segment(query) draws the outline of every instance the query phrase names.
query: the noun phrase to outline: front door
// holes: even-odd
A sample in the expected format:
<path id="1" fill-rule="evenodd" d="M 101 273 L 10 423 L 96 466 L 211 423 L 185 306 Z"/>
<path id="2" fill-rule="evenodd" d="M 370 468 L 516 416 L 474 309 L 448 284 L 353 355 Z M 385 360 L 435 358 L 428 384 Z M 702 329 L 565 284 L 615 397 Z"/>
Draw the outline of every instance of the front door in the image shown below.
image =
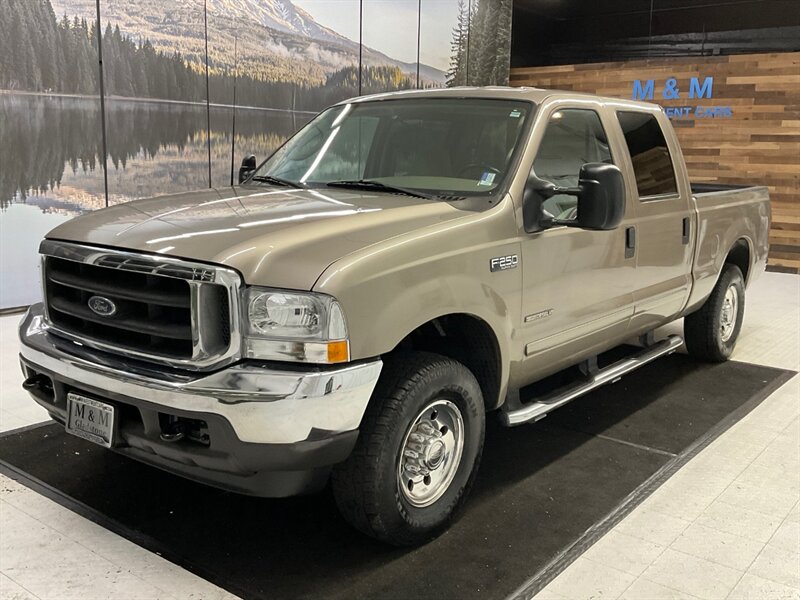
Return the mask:
<path id="1" fill-rule="evenodd" d="M 527 234 L 522 244 L 523 286 L 523 304 L 521 332 L 525 345 L 524 377 L 532 381 L 555 370 L 577 362 L 623 340 L 633 311 L 633 291 L 635 260 L 626 250 L 626 227 L 633 215 L 627 214 L 619 228 L 609 231 L 594 231 L 558 226 L 535 234 Z M 593 162 L 614 163 L 601 106 L 582 106 L 558 105 L 552 107 L 532 167 L 536 176 L 564 187 L 576 187 L 582 164 Z M 577 208 L 577 197 L 560 194 L 549 199 L 543 205 L 547 213 L 559 219 L 574 219 Z M 625 213 L 632 212 L 629 203 Z"/>

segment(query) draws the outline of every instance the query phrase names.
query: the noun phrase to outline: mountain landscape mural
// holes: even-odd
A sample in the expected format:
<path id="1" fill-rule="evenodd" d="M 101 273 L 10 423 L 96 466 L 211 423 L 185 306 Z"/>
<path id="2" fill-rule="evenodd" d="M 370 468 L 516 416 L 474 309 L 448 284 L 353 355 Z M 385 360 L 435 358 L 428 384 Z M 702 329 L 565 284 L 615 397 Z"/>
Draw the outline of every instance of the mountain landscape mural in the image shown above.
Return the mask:
<path id="1" fill-rule="evenodd" d="M 207 0 L 209 42 L 209 66 L 214 71 L 231 71 L 234 67 L 234 39 L 237 40 L 238 68 L 254 78 L 274 81 L 291 81 L 301 85 L 316 86 L 323 85 L 329 75 L 345 67 L 357 67 L 359 63 L 359 43 L 317 23 L 312 15 L 287 0 Z M 137 39 L 148 39 L 156 50 L 177 51 L 192 64 L 204 65 L 203 0 L 176 0 L 166 3 L 155 0 L 141 0 L 134 2 L 123 0 L 104 0 L 101 6 L 103 20 L 120 28 L 124 35 Z M 394 59 L 373 48 L 365 47 L 361 50 L 365 64 L 398 67 L 405 75 L 416 78 L 416 64 Z M 95 13 L 95 0 L 51 0 L 56 15 L 66 14 L 92 20 Z M 445 71 L 427 65 L 420 65 L 420 71 L 425 83 L 442 85 L 445 81 Z M 342 10 L 352 10 L 354 20 L 359 19 L 358 2 L 342 2 Z"/>
<path id="2" fill-rule="evenodd" d="M 510 47 L 511 0 L 113 0 L 100 0 L 100 24 L 96 12 L 96 0 L 3 0 L 0 15 L 0 301 L 0 310 L 35 302 L 39 297 L 37 249 L 42 236 L 54 225 L 83 212 L 134 199 L 201 188 L 227 186 L 244 155 L 254 153 L 261 161 L 322 108 L 357 95 L 416 88 L 507 83 Z M 104 110 L 100 102 L 98 40 L 103 47 Z"/>

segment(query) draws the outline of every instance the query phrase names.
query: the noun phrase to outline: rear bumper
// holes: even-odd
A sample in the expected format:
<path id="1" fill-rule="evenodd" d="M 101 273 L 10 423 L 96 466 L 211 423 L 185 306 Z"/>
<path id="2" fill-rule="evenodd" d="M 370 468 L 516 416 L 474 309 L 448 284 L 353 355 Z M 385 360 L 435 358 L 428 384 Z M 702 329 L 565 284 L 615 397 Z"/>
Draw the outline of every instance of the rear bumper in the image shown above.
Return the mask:
<path id="1" fill-rule="evenodd" d="M 236 492 L 265 496 L 284 496 L 313 491 L 323 486 L 332 465 L 346 459 L 355 444 L 359 425 L 383 365 L 379 360 L 336 368 L 302 366 L 295 369 L 256 362 L 243 362 L 213 373 L 181 372 L 125 359 L 77 345 L 52 333 L 44 321 L 41 305 L 33 305 L 20 326 L 21 361 L 29 392 L 57 421 L 65 422 L 67 392 L 78 391 L 115 405 L 120 415 L 114 450 L 179 475 Z M 187 438 L 172 442 L 162 439 L 168 421 L 177 419 L 201 426 L 208 439 L 204 442 Z"/>

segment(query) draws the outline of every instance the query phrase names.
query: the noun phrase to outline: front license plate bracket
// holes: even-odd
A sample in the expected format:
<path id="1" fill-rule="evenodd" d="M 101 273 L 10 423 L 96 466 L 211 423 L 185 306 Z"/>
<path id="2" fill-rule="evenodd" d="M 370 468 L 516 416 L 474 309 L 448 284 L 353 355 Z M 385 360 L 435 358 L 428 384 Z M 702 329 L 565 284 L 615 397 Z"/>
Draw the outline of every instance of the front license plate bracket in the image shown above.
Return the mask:
<path id="1" fill-rule="evenodd" d="M 67 397 L 67 408 L 66 431 L 71 434 L 108 448 L 113 447 L 116 428 L 117 411 L 115 406 L 75 392 L 68 392 Z"/>

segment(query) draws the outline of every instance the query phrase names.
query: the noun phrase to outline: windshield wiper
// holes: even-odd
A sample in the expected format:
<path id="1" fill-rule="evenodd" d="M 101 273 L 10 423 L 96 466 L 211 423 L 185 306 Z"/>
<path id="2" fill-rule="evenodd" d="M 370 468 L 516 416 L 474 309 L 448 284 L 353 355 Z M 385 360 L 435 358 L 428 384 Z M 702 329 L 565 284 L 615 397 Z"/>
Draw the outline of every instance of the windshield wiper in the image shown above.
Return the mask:
<path id="1" fill-rule="evenodd" d="M 413 197 L 428 199 L 433 199 L 433 197 L 427 194 L 413 190 L 401 187 L 388 185 L 374 180 L 358 179 L 360 180 L 347 180 L 333 181 L 326 184 L 327 186 L 357 189 L 367 189 L 391 193 L 398 193 Z"/>
<path id="2" fill-rule="evenodd" d="M 299 183 L 284 179 L 275 176 L 269 175 L 257 175 L 252 177 L 250 181 L 269 183 L 297 189 L 301 189 L 305 187 L 305 186 Z"/>

